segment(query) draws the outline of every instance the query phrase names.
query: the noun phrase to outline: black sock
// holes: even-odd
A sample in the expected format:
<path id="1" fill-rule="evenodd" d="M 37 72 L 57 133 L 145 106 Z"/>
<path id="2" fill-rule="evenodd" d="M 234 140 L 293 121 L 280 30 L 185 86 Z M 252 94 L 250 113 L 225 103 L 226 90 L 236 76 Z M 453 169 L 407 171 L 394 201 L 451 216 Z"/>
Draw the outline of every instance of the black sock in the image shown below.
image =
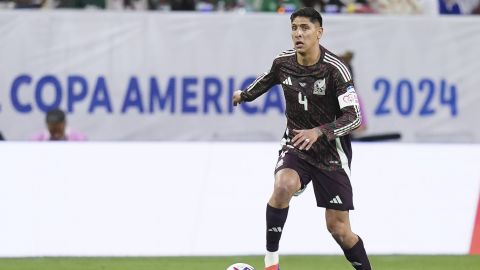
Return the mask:
<path id="1" fill-rule="evenodd" d="M 346 258 L 353 266 L 356 270 L 371 270 L 371 268 L 370 263 L 365 250 L 362 239 L 359 236 L 359 239 L 357 243 L 351 248 L 347 250 L 343 250 Z"/>
<path id="2" fill-rule="evenodd" d="M 277 251 L 279 247 L 279 243 L 285 222 L 286 222 L 289 207 L 281 209 L 275 208 L 267 204 L 266 215 L 267 232 L 266 233 L 266 243 L 267 243 L 266 247 L 268 251 L 272 252 Z"/>

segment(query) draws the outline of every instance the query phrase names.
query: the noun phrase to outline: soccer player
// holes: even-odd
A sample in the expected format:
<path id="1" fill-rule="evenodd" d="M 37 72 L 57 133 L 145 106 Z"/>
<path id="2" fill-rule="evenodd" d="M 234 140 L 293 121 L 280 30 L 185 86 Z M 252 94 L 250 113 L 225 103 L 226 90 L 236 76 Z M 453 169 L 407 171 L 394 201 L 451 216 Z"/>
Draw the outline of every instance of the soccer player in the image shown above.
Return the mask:
<path id="1" fill-rule="evenodd" d="M 349 210 L 353 210 L 352 188 L 350 182 L 350 164 L 352 156 L 351 145 L 349 133 L 361 124 L 361 119 L 358 102 L 351 74 L 345 64 L 335 55 L 319 44 L 323 32 L 321 15 L 312 8 L 302 8 L 291 14 L 291 36 L 295 49 L 284 51 L 275 58 L 270 70 L 259 77 L 244 90 L 235 91 L 233 97 L 233 105 L 252 101 L 267 91 L 274 85 L 282 84 L 286 103 L 287 126 L 282 141 L 282 146 L 276 166 L 274 190 L 267 205 L 266 214 L 266 243 L 265 270 L 279 270 L 279 243 L 288 212 L 290 199 L 304 190 L 309 182 L 312 182 L 318 207 L 325 207 L 325 216 L 328 230 L 342 249 L 348 261 L 358 270 L 372 269 L 361 238 L 352 232 L 349 219 Z"/>

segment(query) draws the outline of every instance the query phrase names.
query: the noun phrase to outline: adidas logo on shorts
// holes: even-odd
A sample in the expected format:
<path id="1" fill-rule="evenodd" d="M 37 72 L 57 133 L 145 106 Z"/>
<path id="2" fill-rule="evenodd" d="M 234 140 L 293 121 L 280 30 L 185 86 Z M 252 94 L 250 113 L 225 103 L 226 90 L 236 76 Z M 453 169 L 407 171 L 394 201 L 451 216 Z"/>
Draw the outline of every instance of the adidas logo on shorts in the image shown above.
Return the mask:
<path id="1" fill-rule="evenodd" d="M 340 199 L 339 195 L 336 195 L 331 201 L 330 199 L 330 203 L 335 204 L 343 204 L 342 200 Z"/>

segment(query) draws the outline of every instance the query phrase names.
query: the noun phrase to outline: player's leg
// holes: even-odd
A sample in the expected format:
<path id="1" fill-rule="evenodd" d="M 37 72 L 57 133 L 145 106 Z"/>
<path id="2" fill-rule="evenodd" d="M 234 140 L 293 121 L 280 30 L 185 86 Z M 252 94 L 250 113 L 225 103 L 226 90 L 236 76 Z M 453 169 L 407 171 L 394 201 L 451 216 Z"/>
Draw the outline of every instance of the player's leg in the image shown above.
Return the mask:
<path id="1" fill-rule="evenodd" d="M 266 228 L 266 244 L 265 269 L 272 270 L 278 270 L 279 259 L 278 252 L 280 240 L 287 217 L 289 208 L 289 203 L 292 197 L 298 190 L 307 185 L 310 178 L 303 174 L 304 162 L 295 155 L 291 155 L 285 151 L 280 154 L 275 171 L 275 180 L 273 192 L 267 205 L 266 214 L 267 227 Z"/>
<path id="2" fill-rule="evenodd" d="M 284 168 L 276 172 L 275 177 L 274 189 L 268 203 L 271 207 L 278 208 L 278 209 L 287 208 L 291 199 L 296 192 L 301 189 L 301 182 L 300 177 L 296 170 L 288 168 Z"/>
<path id="3" fill-rule="evenodd" d="M 278 270 L 279 258 L 278 254 L 279 244 L 283 229 L 288 215 L 289 203 L 294 193 L 298 191 L 301 187 L 300 175 L 294 170 L 287 167 L 276 172 L 275 177 L 274 189 L 267 205 L 266 214 L 267 229 L 266 236 L 266 244 L 267 252 L 265 258 L 265 269 L 270 270 Z"/>
<path id="4" fill-rule="evenodd" d="M 352 264 L 355 269 L 360 270 L 370 270 L 371 268 L 369 260 L 364 247 L 362 239 L 357 235 L 352 232 L 349 217 L 349 210 L 343 210 L 326 209 L 326 221 L 328 230 L 331 234 L 335 240 L 340 246 L 344 252 L 346 259 Z"/>
<path id="5" fill-rule="evenodd" d="M 311 174 L 315 176 L 312 182 L 317 202 L 317 206 L 326 208 L 326 218 L 327 228 L 335 240 L 341 247 L 347 259 L 351 262 L 355 269 L 370 270 L 371 268 L 369 261 L 364 248 L 362 240 L 355 234 L 351 230 L 349 215 L 349 210 L 354 210 L 352 187 L 348 175 L 344 170 L 330 171 L 313 168 Z"/>

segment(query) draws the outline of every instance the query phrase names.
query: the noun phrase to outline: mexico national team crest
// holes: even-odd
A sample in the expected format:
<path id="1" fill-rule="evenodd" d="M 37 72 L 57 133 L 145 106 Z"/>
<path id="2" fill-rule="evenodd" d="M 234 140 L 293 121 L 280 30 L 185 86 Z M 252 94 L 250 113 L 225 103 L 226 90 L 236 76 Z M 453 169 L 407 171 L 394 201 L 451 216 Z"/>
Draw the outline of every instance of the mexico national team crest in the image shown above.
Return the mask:
<path id="1" fill-rule="evenodd" d="M 326 87 L 325 78 L 324 79 L 320 79 L 315 82 L 314 85 L 314 89 L 313 94 L 318 95 L 325 95 L 325 91 Z"/>

